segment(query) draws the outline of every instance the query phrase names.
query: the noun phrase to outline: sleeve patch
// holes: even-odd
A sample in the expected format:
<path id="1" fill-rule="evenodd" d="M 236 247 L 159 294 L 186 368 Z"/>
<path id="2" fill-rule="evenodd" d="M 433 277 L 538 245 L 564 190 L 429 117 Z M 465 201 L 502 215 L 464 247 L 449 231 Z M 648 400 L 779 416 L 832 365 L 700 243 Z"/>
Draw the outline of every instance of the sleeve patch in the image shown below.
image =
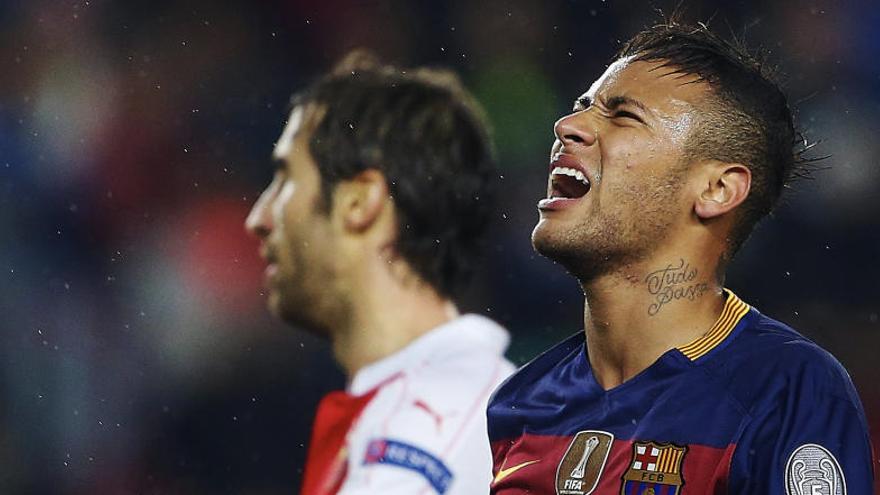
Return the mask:
<path id="1" fill-rule="evenodd" d="M 374 439 L 369 442 L 363 464 L 367 465 L 374 464 L 387 464 L 414 471 L 423 476 L 430 484 L 438 494 L 445 494 L 454 476 L 441 460 L 429 453 L 415 446 L 389 439 Z"/>
<path id="2" fill-rule="evenodd" d="M 786 495 L 811 495 L 815 494 L 828 495 L 846 495 L 847 491 L 843 472 L 838 462 L 832 453 L 820 445 L 814 444 L 804 444 L 794 450 L 787 463 L 785 471 Z"/>

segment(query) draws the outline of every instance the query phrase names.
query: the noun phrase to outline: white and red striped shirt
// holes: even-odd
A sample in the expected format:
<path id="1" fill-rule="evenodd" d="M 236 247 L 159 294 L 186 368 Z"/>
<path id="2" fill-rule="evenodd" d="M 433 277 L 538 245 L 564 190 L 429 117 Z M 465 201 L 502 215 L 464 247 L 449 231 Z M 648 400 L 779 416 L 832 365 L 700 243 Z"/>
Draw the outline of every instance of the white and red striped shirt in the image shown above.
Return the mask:
<path id="1" fill-rule="evenodd" d="M 489 395 L 515 369 L 503 356 L 510 337 L 502 327 L 482 316 L 466 315 L 431 330 L 400 351 L 362 369 L 355 375 L 346 392 L 334 392 L 325 397 L 318 409 L 306 467 L 302 495 L 425 494 L 469 495 L 488 492 L 492 466 L 486 426 L 486 408 Z"/>

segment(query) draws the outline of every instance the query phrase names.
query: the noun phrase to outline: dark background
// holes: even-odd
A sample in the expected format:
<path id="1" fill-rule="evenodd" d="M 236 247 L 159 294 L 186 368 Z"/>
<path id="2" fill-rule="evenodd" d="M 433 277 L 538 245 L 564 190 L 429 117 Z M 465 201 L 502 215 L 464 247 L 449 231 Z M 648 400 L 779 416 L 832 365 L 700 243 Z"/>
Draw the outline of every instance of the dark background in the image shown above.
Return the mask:
<path id="1" fill-rule="evenodd" d="M 498 318 L 513 332 L 509 357 L 520 364 L 581 326 L 581 294 L 569 275 L 531 252 L 529 233 L 538 215 L 534 204 L 544 193 L 552 123 L 604 68 L 621 41 L 657 18 L 654 7 L 670 10 L 672 2 L 577 1 L 395 2 L 389 1 L 141 2 L 8 0 L 0 4 L 0 358 L 0 492 L 36 494 L 277 494 L 297 492 L 313 409 L 322 393 L 344 384 L 324 342 L 272 320 L 264 308 L 256 243 L 245 236 L 241 225 L 250 206 L 271 177 L 270 152 L 286 118 L 289 96 L 355 46 L 371 47 L 390 62 L 406 65 L 429 64 L 455 68 L 486 107 L 494 123 L 503 178 L 501 205 L 493 228 L 492 255 L 464 307 Z M 879 329 L 880 151 L 880 9 L 867 2 L 685 2 L 691 20 L 708 20 L 717 31 L 742 35 L 754 46 L 764 46 L 783 71 L 799 123 L 831 168 L 796 186 L 774 218 L 762 224 L 730 271 L 728 286 L 762 311 L 789 323 L 834 353 L 848 368 L 862 396 L 877 445 L 880 441 Z"/>

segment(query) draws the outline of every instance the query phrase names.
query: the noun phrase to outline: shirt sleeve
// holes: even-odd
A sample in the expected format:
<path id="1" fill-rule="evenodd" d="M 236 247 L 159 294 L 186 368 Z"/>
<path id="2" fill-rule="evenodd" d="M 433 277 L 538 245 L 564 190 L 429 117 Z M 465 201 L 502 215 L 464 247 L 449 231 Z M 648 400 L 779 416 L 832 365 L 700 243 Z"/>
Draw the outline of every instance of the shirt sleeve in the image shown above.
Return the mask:
<path id="1" fill-rule="evenodd" d="M 864 414 L 854 388 L 843 368 L 830 373 L 842 379 L 834 380 L 834 392 L 829 385 L 817 384 L 816 373 L 805 370 L 796 377 L 796 384 L 780 391 L 773 399 L 766 401 L 761 409 L 755 412 L 740 438 L 732 459 L 729 494 L 806 495 L 839 495 L 873 493 L 873 455 Z M 829 376 L 829 372 L 820 370 L 821 378 Z"/>
<path id="2" fill-rule="evenodd" d="M 366 454 L 359 460 L 354 459 L 352 470 L 339 493 L 343 495 L 362 495 L 379 493 L 396 494 L 447 494 L 454 479 L 454 474 L 443 459 L 433 452 L 409 442 L 388 438 L 373 438 L 368 445 Z"/>
<path id="3" fill-rule="evenodd" d="M 382 427 L 359 429 L 357 438 L 352 441 L 348 462 L 348 472 L 340 493 L 344 495 L 386 494 L 427 495 L 473 495 L 488 492 L 491 475 L 491 458 L 485 420 L 486 394 L 473 394 L 466 399 L 462 397 L 455 401 L 445 400 L 446 394 L 432 401 L 424 395 L 416 394 L 406 396 L 396 411 L 388 416 Z M 434 383 L 431 395 L 438 396 L 438 384 Z"/>

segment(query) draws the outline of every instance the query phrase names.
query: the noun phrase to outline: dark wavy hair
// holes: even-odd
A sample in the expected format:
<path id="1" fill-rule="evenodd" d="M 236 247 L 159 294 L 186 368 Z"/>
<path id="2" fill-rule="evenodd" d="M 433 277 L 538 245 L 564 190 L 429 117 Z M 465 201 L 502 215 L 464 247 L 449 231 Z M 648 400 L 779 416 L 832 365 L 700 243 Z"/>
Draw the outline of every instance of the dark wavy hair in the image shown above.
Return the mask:
<path id="1" fill-rule="evenodd" d="M 445 297 L 454 298 L 463 287 L 477 262 L 493 207 L 496 173 L 494 155 L 488 126 L 482 109 L 452 72 L 423 68 L 408 70 L 382 65 L 368 52 L 359 50 L 349 54 L 329 73 L 293 98 L 293 106 L 313 104 L 324 111 L 311 137 L 310 150 L 319 168 L 324 194 L 323 210 L 329 211 L 332 192 L 337 184 L 367 169 L 377 169 L 384 175 L 395 205 L 398 223 L 396 249 L 420 277 Z"/>
<path id="2" fill-rule="evenodd" d="M 744 164 L 753 174 L 750 193 L 738 210 L 738 216 L 728 242 L 727 258 L 732 257 L 747 239 L 757 223 L 771 212 L 784 190 L 794 178 L 806 175 L 808 160 L 803 159 L 802 154 L 808 146 L 803 146 L 803 138 L 795 131 L 791 109 L 777 79 L 776 71 L 765 63 L 762 56 L 752 56 L 742 42 L 725 40 L 712 32 L 704 24 L 688 25 L 672 19 L 640 31 L 622 47 L 616 56 L 660 63 L 676 73 L 696 76 L 711 87 L 710 97 L 700 110 L 696 125 L 686 143 L 686 157 L 690 159 L 713 159 Z"/>

